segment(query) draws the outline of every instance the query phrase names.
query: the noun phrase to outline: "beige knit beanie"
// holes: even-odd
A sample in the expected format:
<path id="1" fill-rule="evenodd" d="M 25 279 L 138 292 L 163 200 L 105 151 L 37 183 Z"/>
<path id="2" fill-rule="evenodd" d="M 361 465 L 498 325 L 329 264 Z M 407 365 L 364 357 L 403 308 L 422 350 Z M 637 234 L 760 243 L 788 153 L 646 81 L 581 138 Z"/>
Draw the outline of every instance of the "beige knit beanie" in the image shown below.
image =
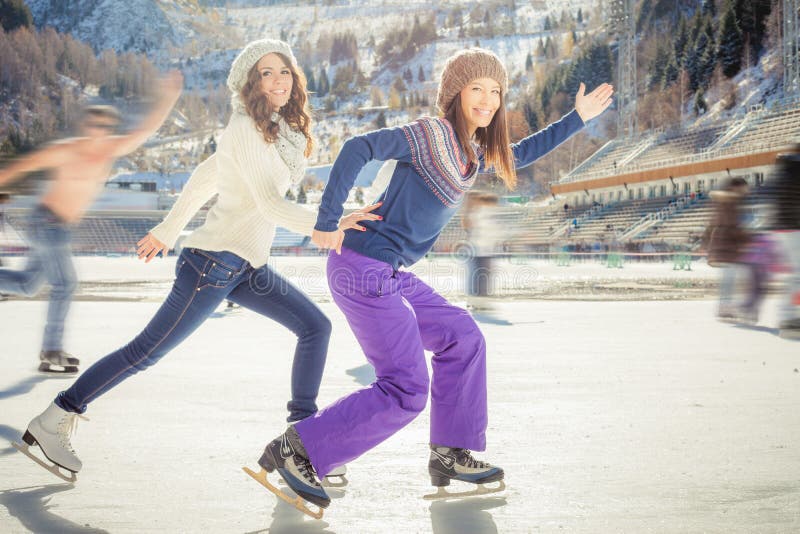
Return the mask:
<path id="1" fill-rule="evenodd" d="M 490 78 L 498 82 L 501 87 L 501 93 L 505 96 L 508 86 L 508 76 L 505 68 L 497 55 L 490 51 L 478 48 L 470 48 L 458 52 L 451 56 L 446 62 L 442 73 L 437 96 L 437 106 L 443 115 L 454 98 L 462 90 L 472 81 L 479 78 Z"/>
<path id="2" fill-rule="evenodd" d="M 265 55 L 272 53 L 279 53 L 287 57 L 295 68 L 297 66 L 297 62 L 288 44 L 282 41 L 274 39 L 261 39 L 250 43 L 240 52 L 233 62 L 231 68 L 227 81 L 227 86 L 232 93 L 237 94 L 246 83 L 248 74 L 251 68 Z"/>

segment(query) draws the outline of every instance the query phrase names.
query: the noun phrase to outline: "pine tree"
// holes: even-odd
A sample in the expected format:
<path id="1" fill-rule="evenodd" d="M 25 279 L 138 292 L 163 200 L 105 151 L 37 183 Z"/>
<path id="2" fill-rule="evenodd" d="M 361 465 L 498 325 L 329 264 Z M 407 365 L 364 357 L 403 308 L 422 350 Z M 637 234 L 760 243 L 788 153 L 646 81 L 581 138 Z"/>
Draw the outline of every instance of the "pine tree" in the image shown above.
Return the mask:
<path id="1" fill-rule="evenodd" d="M 538 116 L 532 104 L 528 101 L 526 101 L 523 106 L 523 112 L 527 123 L 531 132 L 535 132 L 539 130 Z"/>
<path id="2" fill-rule="evenodd" d="M 380 111 L 376 118 L 375 123 L 376 128 L 381 129 L 381 128 L 385 128 L 387 124 L 386 119 L 385 113 L 382 111 Z"/>
<path id="3" fill-rule="evenodd" d="M 766 30 L 766 20 L 772 9 L 772 4 L 771 0 L 729 0 L 734 4 L 734 8 L 739 25 L 742 31 L 744 41 L 749 42 L 751 63 L 755 64 L 763 48 L 763 40 Z"/>
<path id="4" fill-rule="evenodd" d="M 669 50 L 659 42 L 654 59 L 650 66 L 649 73 L 648 89 L 652 90 L 663 85 L 665 72 L 668 66 L 670 59 Z"/>
<path id="5" fill-rule="evenodd" d="M 23 0 L 0 0 L 0 25 L 4 31 L 9 32 L 20 27 L 25 27 L 29 28 L 33 25 L 33 21 L 31 13 L 28 7 Z"/>
<path id="6" fill-rule="evenodd" d="M 710 85 L 714 70 L 716 66 L 717 60 L 715 51 L 713 47 L 707 47 L 701 57 L 699 67 L 699 77 L 700 87 L 703 89 L 707 89 Z"/>
<path id="7" fill-rule="evenodd" d="M 701 33 L 698 38 L 698 42 L 689 51 L 685 63 L 685 68 L 688 75 L 689 85 L 689 89 L 694 92 L 701 86 L 701 72 L 702 68 L 701 61 L 705 49 L 706 37 Z"/>
<path id="8" fill-rule="evenodd" d="M 686 53 L 689 42 L 689 35 L 686 18 L 681 16 L 678 27 L 676 39 L 674 45 L 674 55 L 677 67 L 681 68 L 685 66 Z"/>
<path id="9" fill-rule="evenodd" d="M 583 9 L 579 8 L 577 14 L 577 23 L 581 24 L 583 21 L 583 15 L 582 10 Z"/>
<path id="10" fill-rule="evenodd" d="M 325 67 L 321 67 L 320 71 L 319 80 L 317 86 L 317 90 L 318 96 L 323 97 L 327 95 L 330 90 L 330 82 L 327 75 Z"/>
<path id="11" fill-rule="evenodd" d="M 528 73 L 529 72 L 533 69 L 533 58 L 531 53 L 529 52 L 526 57 L 525 65 L 525 69 Z"/>
<path id="12" fill-rule="evenodd" d="M 397 76 L 393 82 L 392 87 L 393 88 L 399 93 L 405 92 L 407 89 L 407 87 L 403 80 L 400 76 Z"/>
<path id="13" fill-rule="evenodd" d="M 705 20 L 701 34 L 703 38 L 701 41 L 702 51 L 699 68 L 700 70 L 700 86 L 705 89 L 709 86 L 715 68 L 717 64 L 717 47 L 711 17 L 709 16 Z"/>
<path id="14" fill-rule="evenodd" d="M 297 203 L 300 204 L 306 204 L 307 202 L 307 196 L 306 192 L 305 187 L 301 185 L 298 192 L 297 197 Z"/>
<path id="15" fill-rule="evenodd" d="M 536 57 L 545 57 L 546 53 L 545 52 L 544 43 L 542 39 L 540 38 L 538 42 L 537 47 L 535 53 Z"/>
<path id="16" fill-rule="evenodd" d="M 543 31 L 550 31 L 552 28 L 549 15 L 547 16 L 546 16 L 544 24 Z"/>
<path id="17" fill-rule="evenodd" d="M 675 83 L 678 79 L 680 74 L 680 70 L 673 55 L 668 61 L 663 72 L 662 77 L 662 89 L 668 88 Z"/>
<path id="18" fill-rule="evenodd" d="M 313 72 L 310 68 L 304 66 L 303 70 L 307 81 L 306 85 L 308 92 L 315 92 L 316 90 L 315 82 Z"/>
<path id="19" fill-rule="evenodd" d="M 719 43 L 718 54 L 723 74 L 728 78 L 732 78 L 741 70 L 742 62 L 742 56 L 744 45 L 742 33 L 735 16 L 734 8 L 732 4 L 728 3 L 721 19 L 718 39 Z"/>
<path id="20" fill-rule="evenodd" d="M 702 89 L 696 92 L 694 103 L 694 112 L 696 115 L 700 115 L 704 113 L 708 110 L 708 106 L 704 98 L 704 92 Z"/>
<path id="21" fill-rule="evenodd" d="M 418 82 L 425 82 L 426 78 L 425 77 L 424 71 L 421 65 L 420 64 L 418 71 L 417 78 Z"/>

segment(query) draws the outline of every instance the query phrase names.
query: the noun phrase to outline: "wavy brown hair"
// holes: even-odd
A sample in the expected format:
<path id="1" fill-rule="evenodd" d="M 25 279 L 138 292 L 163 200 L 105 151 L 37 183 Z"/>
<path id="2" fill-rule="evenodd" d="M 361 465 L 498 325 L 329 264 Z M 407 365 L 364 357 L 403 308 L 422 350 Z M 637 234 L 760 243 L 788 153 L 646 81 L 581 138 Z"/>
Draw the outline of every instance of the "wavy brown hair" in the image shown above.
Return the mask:
<path id="1" fill-rule="evenodd" d="M 293 82 L 289 100 L 279 112 L 288 125 L 294 129 L 303 133 L 307 140 L 304 155 L 308 158 L 313 147 L 313 139 L 310 132 L 311 124 L 310 108 L 306 89 L 307 81 L 303 72 L 298 70 L 284 54 L 274 52 L 291 72 Z M 261 75 L 256 64 L 249 70 L 246 82 L 240 91 L 240 98 L 244 105 L 248 114 L 255 122 L 267 143 L 274 143 L 277 138 L 279 128 L 278 124 L 272 121 L 271 117 L 274 110 L 269 101 L 260 88 Z"/>
<path id="2" fill-rule="evenodd" d="M 500 105 L 488 127 L 484 128 L 478 127 L 474 136 L 476 142 L 484 151 L 485 168 L 493 167 L 495 172 L 509 190 L 516 189 L 517 179 L 511 146 L 503 96 L 501 93 L 500 100 Z M 461 146 L 471 161 L 477 163 L 477 155 L 472 147 L 467 125 L 467 121 L 462 109 L 461 100 L 459 92 L 447 108 L 444 118 L 450 122 L 455 131 Z"/>

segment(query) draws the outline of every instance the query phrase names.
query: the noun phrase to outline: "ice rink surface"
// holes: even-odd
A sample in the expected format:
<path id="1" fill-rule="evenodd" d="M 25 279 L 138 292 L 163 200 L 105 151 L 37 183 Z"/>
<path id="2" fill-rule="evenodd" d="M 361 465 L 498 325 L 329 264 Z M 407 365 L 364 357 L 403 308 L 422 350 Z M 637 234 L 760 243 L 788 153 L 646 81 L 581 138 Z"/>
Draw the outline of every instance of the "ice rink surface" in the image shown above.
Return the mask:
<path id="1" fill-rule="evenodd" d="M 776 299 L 768 300 L 759 327 L 744 328 L 715 321 L 713 300 L 589 301 L 522 300 L 498 302 L 492 315 L 475 314 L 488 341 L 489 422 L 487 451 L 476 455 L 506 469 L 507 490 L 498 496 L 430 503 L 420 497 L 431 490 L 427 473 L 428 411 L 393 437 L 348 466 L 350 484 L 344 491 L 330 490 L 333 500 L 322 521 L 315 521 L 284 505 L 241 471 L 241 465 L 254 466 L 266 442 L 284 429 L 294 337 L 280 326 L 248 311 L 216 312 L 194 335 L 150 370 L 132 377 L 91 405 L 72 442 L 85 465 L 75 486 L 63 483 L 10 447 L 27 425 L 72 379 L 49 378 L 35 373 L 45 305 L 42 300 L 0 302 L 3 355 L 0 376 L 0 532 L 251 532 L 483 534 L 540 532 L 633 533 L 740 532 L 779 533 L 800 531 L 800 344 L 776 336 Z M 158 308 L 158 288 L 150 288 L 153 298 L 141 302 L 84 300 L 75 302 L 68 325 L 67 348 L 87 365 L 132 339 Z M 321 406 L 370 382 L 372 374 L 340 311 L 325 301 L 320 306 L 333 319 L 334 330 L 319 402 Z M 147 273 L 169 278 L 170 259 Z M 84 262 L 81 279 L 99 279 Z M 116 277 L 135 279 L 123 268 Z"/>

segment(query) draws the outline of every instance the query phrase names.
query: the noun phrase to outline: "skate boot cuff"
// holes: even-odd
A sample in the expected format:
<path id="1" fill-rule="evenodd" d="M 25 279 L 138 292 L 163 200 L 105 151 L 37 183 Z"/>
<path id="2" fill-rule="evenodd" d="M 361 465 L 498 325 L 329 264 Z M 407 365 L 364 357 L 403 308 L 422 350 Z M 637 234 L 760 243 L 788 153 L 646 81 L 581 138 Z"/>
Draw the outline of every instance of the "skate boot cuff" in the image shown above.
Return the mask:
<path id="1" fill-rule="evenodd" d="M 308 454 L 303 444 L 301 439 L 294 426 L 289 426 L 286 432 L 289 441 L 297 454 L 307 459 L 309 458 Z"/>

